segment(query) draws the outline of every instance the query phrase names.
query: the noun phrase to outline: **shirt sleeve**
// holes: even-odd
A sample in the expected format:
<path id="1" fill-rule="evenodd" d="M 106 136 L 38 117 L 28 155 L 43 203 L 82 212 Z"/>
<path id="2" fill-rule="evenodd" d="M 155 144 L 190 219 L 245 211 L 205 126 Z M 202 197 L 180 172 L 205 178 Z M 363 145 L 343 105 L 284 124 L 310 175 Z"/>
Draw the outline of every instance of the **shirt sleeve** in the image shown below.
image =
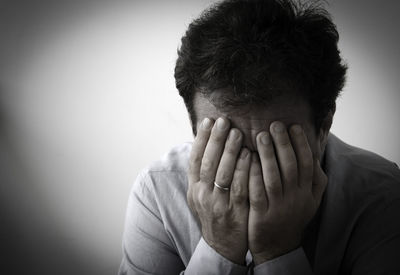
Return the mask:
<path id="1" fill-rule="evenodd" d="M 265 262 L 259 265 L 255 266 L 254 271 L 254 275 L 265 275 L 269 274 L 278 275 L 284 275 L 299 274 L 306 275 L 313 274 L 312 270 L 303 249 L 301 247 L 281 256 Z"/>
<path id="2" fill-rule="evenodd" d="M 165 230 L 151 186 L 152 181 L 147 172 L 143 171 L 137 178 L 132 188 L 128 201 L 122 245 L 122 260 L 119 271 L 119 275 L 160 274 L 177 274 L 184 269 L 184 265 L 176 251 L 172 242 Z"/>
<path id="3" fill-rule="evenodd" d="M 204 275 L 213 274 L 223 274 L 238 275 L 247 273 L 247 266 L 238 265 L 232 262 L 225 258 L 208 245 L 205 240 L 201 238 L 192 256 L 184 274 L 200 274 Z"/>
<path id="4" fill-rule="evenodd" d="M 123 255 L 118 275 L 161 274 L 166 275 L 171 274 L 184 274 L 188 275 L 199 274 L 205 275 L 210 274 L 229 274 L 233 275 L 246 274 L 248 269 L 244 266 L 241 266 L 229 261 L 214 250 L 201 238 L 192 255 L 186 269 L 173 243 L 166 232 L 158 206 L 153 192 L 151 180 L 147 173 L 145 172 L 140 174 L 135 182 L 129 197 L 123 237 Z"/>

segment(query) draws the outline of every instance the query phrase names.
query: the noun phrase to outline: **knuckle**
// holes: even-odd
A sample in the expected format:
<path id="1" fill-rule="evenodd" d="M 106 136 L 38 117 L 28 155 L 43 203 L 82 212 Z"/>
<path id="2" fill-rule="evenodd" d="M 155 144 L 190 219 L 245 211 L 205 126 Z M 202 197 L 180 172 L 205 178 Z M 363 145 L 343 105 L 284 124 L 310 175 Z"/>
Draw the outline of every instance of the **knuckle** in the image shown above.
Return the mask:
<path id="1" fill-rule="evenodd" d="M 211 175 L 210 174 L 213 169 L 214 165 L 214 161 L 210 159 L 206 158 L 202 161 L 200 172 L 200 177 L 203 178 L 207 178 Z"/>
<path id="2" fill-rule="evenodd" d="M 286 169 L 288 176 L 290 173 L 290 176 L 296 176 L 298 167 L 297 168 L 297 164 L 296 161 L 292 160 L 285 162 L 285 171 Z"/>
<path id="3" fill-rule="evenodd" d="M 236 164 L 235 169 L 235 174 L 236 172 L 239 177 L 249 174 L 248 173 L 250 166 L 243 159 L 239 159 Z"/>
<path id="4" fill-rule="evenodd" d="M 247 202 L 247 196 L 243 194 L 237 194 L 233 197 L 235 198 L 235 202 L 241 204 Z"/>
<path id="5" fill-rule="evenodd" d="M 226 138 L 223 132 L 222 132 L 217 131 L 213 132 L 211 136 L 210 141 L 218 144 L 225 143 Z"/>
<path id="6" fill-rule="evenodd" d="M 312 172 L 313 168 L 313 164 L 312 161 L 307 160 L 302 162 L 301 162 L 299 166 L 300 166 L 300 169 L 305 170 L 311 170 Z"/>
<path id="7" fill-rule="evenodd" d="M 286 162 L 286 166 L 288 170 L 297 170 L 297 162 L 295 157 L 294 156 L 292 157 L 287 157 L 290 159 Z"/>
<path id="8" fill-rule="evenodd" d="M 278 169 L 270 169 L 266 175 L 266 181 L 268 184 L 275 185 L 280 185 L 281 177 L 280 179 L 280 174 Z"/>
<path id="9" fill-rule="evenodd" d="M 216 202 L 212 207 L 212 211 L 215 216 L 222 216 L 224 215 L 226 211 L 226 207 L 220 203 Z"/>
<path id="10" fill-rule="evenodd" d="M 281 194 L 282 190 L 282 188 L 280 184 L 280 182 L 273 182 L 269 183 L 266 187 L 267 189 L 267 193 L 271 194 L 272 196 L 276 196 Z"/>
<path id="11" fill-rule="evenodd" d="M 287 215 L 287 211 L 285 211 L 286 209 L 285 210 L 281 208 L 275 207 L 270 213 L 270 219 L 274 221 L 275 223 L 280 224 L 284 223 L 285 218 Z"/>
<path id="12" fill-rule="evenodd" d="M 286 175 L 284 179 L 285 179 L 284 181 L 288 183 L 294 183 L 298 181 L 297 176 L 295 174 L 291 173 L 287 174 L 289 175 Z"/>
<path id="13" fill-rule="evenodd" d="M 223 169 L 219 171 L 218 172 L 216 181 L 221 184 L 224 185 L 228 185 L 231 181 L 231 179 L 232 177 L 230 173 Z"/>
<path id="14" fill-rule="evenodd" d="M 250 170 L 250 175 L 254 177 L 259 177 L 263 174 L 261 174 L 261 170 L 259 166 L 260 165 L 253 165 Z"/>
<path id="15" fill-rule="evenodd" d="M 234 198 L 237 203 L 243 203 L 247 201 L 247 196 L 243 193 L 236 193 L 238 194 L 234 194 Z"/>
<path id="16" fill-rule="evenodd" d="M 189 206 L 192 210 L 197 212 L 198 211 L 202 209 L 202 206 L 199 201 L 195 199 L 196 200 L 192 200 L 190 204 L 189 205 Z"/>
<path id="17" fill-rule="evenodd" d="M 201 163 L 202 158 L 203 157 L 196 153 L 194 154 L 192 154 L 190 158 L 189 164 L 189 168 L 193 167 L 199 164 L 200 163 Z"/>
<path id="18" fill-rule="evenodd" d="M 201 168 L 200 174 L 200 178 L 204 180 L 208 180 L 209 176 L 209 172 L 202 169 Z"/>
<path id="19" fill-rule="evenodd" d="M 224 154 L 226 154 L 230 155 L 228 156 L 233 158 L 236 153 L 237 155 L 237 153 L 239 149 L 239 148 L 238 144 L 234 144 L 228 143 L 225 146 L 224 150 Z"/>
<path id="20" fill-rule="evenodd" d="M 189 165 L 188 171 L 188 175 L 189 183 L 193 183 L 194 180 L 193 180 L 192 176 L 197 176 L 199 175 L 195 175 L 199 173 L 194 167 L 190 167 Z"/>
<path id="21" fill-rule="evenodd" d="M 201 166 L 202 170 L 207 171 L 211 170 L 214 164 L 214 161 L 212 159 L 208 158 L 204 158 L 202 161 L 202 162 Z"/>
<path id="22" fill-rule="evenodd" d="M 264 202 L 265 200 L 265 194 L 264 194 L 261 192 L 255 192 L 257 193 L 253 193 L 253 195 L 251 199 L 251 201 L 257 204 L 260 204 Z"/>
<path id="23" fill-rule="evenodd" d="M 196 199 L 193 201 L 197 202 L 196 201 L 201 205 L 206 205 L 208 201 L 208 195 L 205 189 L 206 188 L 199 188 L 195 196 L 197 197 L 197 201 Z"/>
<path id="24" fill-rule="evenodd" d="M 277 137 L 277 144 L 281 147 L 285 149 L 286 148 L 290 148 L 292 147 L 291 143 L 289 139 L 286 135 L 281 135 Z"/>
<path id="25" fill-rule="evenodd" d="M 238 183 L 233 183 L 231 187 L 231 193 L 232 195 L 236 201 L 243 201 L 247 200 L 246 190 L 245 189 L 242 184 Z"/>
<path id="26" fill-rule="evenodd" d="M 261 199 L 251 199 L 249 202 L 251 208 L 255 210 L 255 211 L 264 210 L 265 206 L 265 205 Z M 259 196 L 258 194 L 257 196 Z"/>

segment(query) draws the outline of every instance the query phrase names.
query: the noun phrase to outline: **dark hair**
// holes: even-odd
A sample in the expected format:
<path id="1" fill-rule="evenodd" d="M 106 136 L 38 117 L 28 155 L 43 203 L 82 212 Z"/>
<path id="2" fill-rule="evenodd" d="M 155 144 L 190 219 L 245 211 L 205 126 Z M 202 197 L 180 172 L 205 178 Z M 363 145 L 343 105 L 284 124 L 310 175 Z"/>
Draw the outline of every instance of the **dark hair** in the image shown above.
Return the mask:
<path id="1" fill-rule="evenodd" d="M 271 100 L 283 95 L 298 95 L 307 100 L 311 107 L 315 126 L 317 131 L 321 128 L 328 113 L 335 110 L 335 101 L 344 85 L 347 66 L 342 62 L 337 45 L 339 36 L 335 26 L 326 10 L 318 2 L 302 3 L 290 0 L 230 0 L 217 3 L 206 10 L 190 24 L 185 34 L 182 38 L 175 69 L 176 85 L 189 113 L 194 134 L 196 134 L 196 115 L 193 108 L 193 100 L 196 92 L 200 92 L 216 106 L 227 106 L 231 107 L 267 104 Z M 215 89 L 229 88 L 230 93 L 220 97 L 213 98 Z"/>

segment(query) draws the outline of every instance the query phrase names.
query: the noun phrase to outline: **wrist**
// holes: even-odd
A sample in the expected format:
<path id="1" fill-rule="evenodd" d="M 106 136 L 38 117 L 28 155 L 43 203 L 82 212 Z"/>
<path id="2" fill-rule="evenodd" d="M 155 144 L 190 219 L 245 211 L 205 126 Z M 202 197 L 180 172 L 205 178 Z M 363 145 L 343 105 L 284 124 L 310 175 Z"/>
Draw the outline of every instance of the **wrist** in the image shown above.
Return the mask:
<path id="1" fill-rule="evenodd" d="M 230 245 L 224 245 L 218 242 L 214 242 L 207 239 L 203 237 L 203 238 L 208 245 L 216 252 L 223 257 L 231 262 L 236 264 L 239 265 L 246 265 L 246 260 L 247 248 L 246 251 L 240 251 L 243 249 L 236 249 Z"/>
<path id="2" fill-rule="evenodd" d="M 299 245 L 291 248 L 281 248 L 271 249 L 264 251 L 260 253 L 254 254 L 252 255 L 254 263 L 256 266 L 268 261 L 272 260 L 276 258 L 280 257 L 293 251 L 300 247 Z"/>
<path id="3" fill-rule="evenodd" d="M 235 251 L 232 251 L 232 249 L 226 249 L 222 248 L 212 247 L 216 252 L 226 259 L 238 265 L 246 265 L 246 253 L 239 252 L 239 253 Z"/>

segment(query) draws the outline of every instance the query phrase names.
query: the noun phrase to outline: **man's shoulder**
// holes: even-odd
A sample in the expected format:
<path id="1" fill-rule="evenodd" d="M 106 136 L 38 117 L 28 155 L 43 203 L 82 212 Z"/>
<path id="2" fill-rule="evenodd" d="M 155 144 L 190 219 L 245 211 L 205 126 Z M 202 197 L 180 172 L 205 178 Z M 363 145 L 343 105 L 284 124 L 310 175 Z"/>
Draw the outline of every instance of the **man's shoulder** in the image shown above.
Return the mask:
<path id="1" fill-rule="evenodd" d="M 400 171 L 397 164 L 375 153 L 347 144 L 332 134 L 330 134 L 326 150 L 325 161 L 326 172 L 330 181 L 345 192 L 365 194 L 386 195 L 400 198 Z"/>
<path id="2" fill-rule="evenodd" d="M 159 159 L 153 162 L 142 170 L 138 176 L 134 185 L 134 191 L 138 192 L 138 190 L 146 190 L 154 196 L 161 194 L 164 198 L 166 193 L 177 192 L 185 194 L 187 187 L 187 173 L 189 157 L 192 145 L 191 143 L 187 142 L 173 147 Z"/>
<path id="3" fill-rule="evenodd" d="M 348 144 L 341 140 L 333 134 L 329 134 L 328 143 L 326 150 L 326 162 L 328 172 L 335 172 L 341 174 L 352 173 L 373 174 L 392 177 L 396 179 L 400 176 L 400 171 L 397 164 L 373 152 L 354 146 Z"/>
<path id="4" fill-rule="evenodd" d="M 318 245 L 315 262 L 320 262 L 323 256 L 323 261 L 336 260 L 340 256 L 342 268 L 351 268 L 360 255 L 367 255 L 366 251 L 379 251 L 386 240 L 390 239 L 393 235 L 398 233 L 399 225 L 395 218 L 400 210 L 400 171 L 396 164 L 372 152 L 347 144 L 332 134 L 330 134 L 325 152 L 324 169 L 328 177 L 328 182 L 321 205 L 321 217 L 319 227 Z"/>
<path id="5" fill-rule="evenodd" d="M 187 203 L 187 190 L 188 186 L 187 175 L 188 162 L 190 153 L 192 147 L 192 143 L 184 143 L 172 148 L 159 159 L 153 162 L 142 170 L 137 177 L 131 191 L 128 208 L 128 217 L 141 231 L 145 231 L 145 236 L 155 236 L 163 240 L 156 245 L 168 245 L 168 249 L 175 249 L 186 263 L 189 261 L 189 257 L 196 246 L 201 236 L 200 228 L 198 228 L 197 221 L 191 212 Z M 152 225 L 142 229 L 144 225 L 148 225 Z"/>
<path id="6" fill-rule="evenodd" d="M 173 147 L 159 159 L 153 162 L 148 166 L 144 169 L 148 173 L 166 173 L 170 172 L 172 173 L 177 172 L 181 172 L 186 173 L 188 166 L 189 156 L 192 146 L 192 142 L 186 142 L 179 145 Z"/>

